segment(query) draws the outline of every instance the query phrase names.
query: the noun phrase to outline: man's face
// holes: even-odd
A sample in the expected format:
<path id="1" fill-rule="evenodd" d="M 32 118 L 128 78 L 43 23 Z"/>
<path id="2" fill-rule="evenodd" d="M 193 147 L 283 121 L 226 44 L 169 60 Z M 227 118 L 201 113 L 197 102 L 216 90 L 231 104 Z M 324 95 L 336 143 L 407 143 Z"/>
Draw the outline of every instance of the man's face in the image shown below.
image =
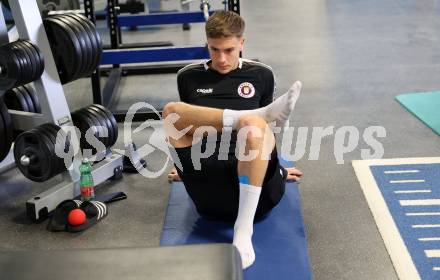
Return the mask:
<path id="1" fill-rule="evenodd" d="M 231 71 L 238 67 L 240 50 L 242 51 L 244 43 L 244 38 L 238 38 L 235 36 L 229 36 L 231 37 L 215 38 L 207 38 L 207 42 L 210 55 L 212 61 L 211 64 L 211 68 L 222 74 L 226 74 Z"/>

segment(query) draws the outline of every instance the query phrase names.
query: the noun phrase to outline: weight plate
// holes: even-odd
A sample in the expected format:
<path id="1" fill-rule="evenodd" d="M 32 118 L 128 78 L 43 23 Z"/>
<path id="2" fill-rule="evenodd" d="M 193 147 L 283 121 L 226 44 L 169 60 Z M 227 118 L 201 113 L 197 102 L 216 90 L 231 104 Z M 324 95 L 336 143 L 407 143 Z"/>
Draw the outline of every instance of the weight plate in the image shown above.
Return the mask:
<path id="1" fill-rule="evenodd" d="M 81 137 L 80 144 L 81 149 L 92 149 L 92 146 L 87 142 L 86 137 L 86 133 L 89 128 L 93 127 L 93 123 L 92 122 L 87 116 L 82 113 L 81 109 L 72 114 L 72 120 L 75 126 L 79 129 L 81 133 Z M 96 137 L 96 132 L 95 128 L 91 128 L 93 129 L 93 133 Z"/>
<path id="2" fill-rule="evenodd" d="M 61 82 L 65 84 L 73 80 L 79 73 L 79 68 L 80 60 L 78 59 L 81 55 L 81 48 L 72 31 L 65 28 L 65 24 L 52 17 L 49 17 L 43 20 L 50 44 L 51 49 L 56 63 Z"/>
<path id="3" fill-rule="evenodd" d="M 11 117 L 6 106 L 5 105 L 3 100 L 1 98 L 0 101 L 0 113 L 2 114 L 5 128 L 4 130 L 4 134 L 6 135 L 7 142 L 8 142 L 12 143 L 13 139 L 13 127 Z"/>
<path id="4" fill-rule="evenodd" d="M 20 87 L 15 88 L 21 92 L 27 104 L 29 110 L 26 112 L 30 112 L 35 113 L 35 109 L 33 103 L 33 101 L 26 89 L 25 90 L 24 86 L 20 86 Z"/>
<path id="5" fill-rule="evenodd" d="M 67 18 L 76 26 L 81 30 L 81 35 L 85 42 L 87 46 L 88 63 L 87 66 L 84 71 L 83 76 L 83 77 L 89 75 L 93 69 L 92 68 L 94 64 L 95 59 L 95 52 L 94 48 L 95 48 L 94 44 L 92 42 L 91 36 L 93 36 L 92 32 L 90 31 L 88 26 L 87 25 L 72 14 L 65 14 L 64 16 Z"/>
<path id="6" fill-rule="evenodd" d="M 83 15 L 79 14 L 70 14 L 75 17 L 85 25 L 88 26 L 90 33 L 89 33 L 91 41 L 94 46 L 94 58 L 95 58 L 92 69 L 92 73 L 100 64 L 102 53 L 102 41 L 97 31 L 95 26 L 88 18 Z"/>
<path id="7" fill-rule="evenodd" d="M 28 46 L 29 50 L 33 53 L 32 59 L 33 58 L 36 64 L 36 67 L 35 80 L 41 77 L 42 74 L 44 70 L 44 62 L 43 55 L 38 47 L 27 40 L 22 40 L 22 43 Z"/>
<path id="8" fill-rule="evenodd" d="M 24 99 L 19 97 L 19 93 L 17 89 L 15 88 L 12 89 L 7 91 L 4 96 L 4 102 L 7 108 L 13 110 L 24 111 L 24 107 L 26 106 Z"/>
<path id="9" fill-rule="evenodd" d="M 51 123 L 47 123 L 49 124 L 46 124 L 47 128 L 51 131 L 55 138 L 55 146 L 56 148 L 58 144 L 60 146 L 64 144 L 64 148 L 66 152 L 68 150 L 66 150 L 70 145 L 70 141 L 66 134 L 60 127 L 55 124 Z M 61 168 L 60 172 L 62 172 L 66 170 L 66 166 L 63 158 L 59 158 L 58 160 L 60 161 L 60 168 Z M 60 134 L 62 138 L 65 138 L 62 141 L 58 139 L 58 134 Z"/>
<path id="10" fill-rule="evenodd" d="M 25 86 L 24 84 L 24 88 L 27 92 L 31 99 L 33 104 L 35 114 L 36 113 L 41 113 L 41 108 L 36 91 L 34 89 L 30 84 L 26 84 Z"/>
<path id="11" fill-rule="evenodd" d="M 83 118 L 88 121 L 86 122 L 91 125 L 90 127 L 92 128 L 94 136 L 99 140 L 102 140 L 98 137 L 99 133 L 99 129 L 97 127 L 99 124 L 95 117 L 89 114 L 87 110 L 84 109 L 86 108 L 83 108 L 79 110 Z M 84 130 L 84 136 L 85 134 L 86 130 L 85 132 Z"/>
<path id="12" fill-rule="evenodd" d="M 57 19 L 62 22 L 66 25 L 65 28 L 67 28 L 71 29 L 74 34 L 76 39 L 80 45 L 81 49 L 81 56 L 77 58 L 79 59 L 77 60 L 81 61 L 79 67 L 79 75 L 74 78 L 78 79 L 82 77 L 87 69 L 89 61 L 88 49 L 82 34 L 78 27 L 76 26 L 75 22 L 72 23 L 71 19 L 67 17 L 64 16 L 66 15 L 60 15 L 55 17 Z"/>
<path id="13" fill-rule="evenodd" d="M 51 178 L 57 174 L 57 171 L 59 167 L 58 161 L 56 159 L 57 157 L 55 151 L 55 143 L 51 140 L 49 136 L 46 132 L 43 127 L 40 126 L 36 128 L 36 129 L 41 138 L 41 140 L 45 143 L 46 147 L 49 152 L 46 156 L 47 160 L 51 160 L 51 163 L 50 168 L 47 169 L 47 178 L 43 179 L 45 181 Z M 42 165 L 44 164 L 43 162 Z"/>
<path id="14" fill-rule="evenodd" d="M 88 109 L 97 113 L 105 123 L 106 128 L 107 126 L 108 132 L 108 137 L 106 147 L 109 148 L 114 144 L 111 143 L 114 143 L 114 136 L 115 134 L 112 123 L 111 123 L 110 119 L 108 119 L 107 115 L 102 110 L 98 108 L 93 106 L 89 106 Z"/>
<path id="15" fill-rule="evenodd" d="M 74 55 L 76 67 L 73 69 L 75 70 L 74 74 L 69 80 L 69 82 L 77 79 L 80 77 L 82 65 L 84 64 L 83 57 L 82 47 L 80 42 L 75 33 L 69 25 L 65 23 L 60 19 L 56 17 L 52 17 L 51 19 L 66 32 L 69 34 L 70 43 L 74 46 L 74 51 L 75 49 Z"/>
<path id="16" fill-rule="evenodd" d="M 84 112 L 90 117 L 95 124 L 95 126 L 101 126 L 107 128 L 107 131 L 109 134 L 107 126 L 104 120 L 102 120 L 102 116 L 101 116 L 95 112 L 95 111 L 88 108 L 84 108 Z M 109 143 L 108 138 L 109 140 L 108 136 L 106 137 L 102 137 L 102 136 L 98 138 L 104 145 L 107 149 Z M 98 135 L 104 135 L 103 134 L 103 129 L 98 129 L 99 133 Z"/>
<path id="17" fill-rule="evenodd" d="M 11 51 L 14 53 L 18 60 L 19 64 L 19 76 L 17 77 L 17 81 L 14 87 L 15 87 L 19 86 L 23 84 L 25 79 L 26 79 L 27 71 L 25 68 L 26 67 L 25 65 L 26 63 L 24 58 L 23 55 L 20 50 L 18 50 L 16 45 L 13 43 L 11 43 L 10 46 Z"/>
<path id="18" fill-rule="evenodd" d="M 88 126 L 84 131 L 83 133 L 84 137 L 84 141 L 87 142 L 87 148 L 92 149 L 94 154 L 95 152 L 96 154 L 96 149 L 90 144 L 89 144 L 85 138 L 86 133 L 89 128 L 91 128 L 94 136 L 99 140 L 100 140 L 98 136 L 98 129 L 96 126 L 96 121 L 94 121 L 84 108 L 83 108 L 79 110 L 79 113 L 81 116 L 86 122 Z"/>
<path id="19" fill-rule="evenodd" d="M 15 161 L 17 166 L 24 176 L 33 181 L 39 182 L 43 182 L 52 177 L 53 168 L 54 163 L 51 159 L 52 152 L 51 149 L 51 141 L 37 129 L 31 129 L 20 134 L 16 139 L 14 145 L 14 153 Z M 24 166 L 21 162 L 21 158 L 23 155 L 28 157 L 32 160 L 28 166 Z"/>
<path id="20" fill-rule="evenodd" d="M 45 135 L 50 142 L 51 146 L 51 151 L 53 151 L 53 152 L 50 157 L 53 164 L 53 168 L 51 171 L 51 173 L 52 177 L 58 174 L 60 169 L 59 164 L 59 159 L 56 154 L 55 149 L 55 140 L 56 140 L 53 136 L 51 131 L 49 131 L 47 127 L 43 124 L 38 127 L 38 129 L 40 133 Z"/>
<path id="21" fill-rule="evenodd" d="M 30 64 L 30 74 L 32 77 L 32 81 L 38 78 L 37 76 L 36 78 L 37 68 L 36 61 L 32 52 L 29 48 L 22 40 L 17 40 L 16 43 L 25 53 L 26 57 Z"/>
<path id="22" fill-rule="evenodd" d="M 19 67 L 18 71 L 19 75 L 17 77 L 17 81 L 14 86 L 15 87 L 22 85 L 25 78 L 25 63 L 24 58 L 23 58 L 21 53 L 16 49 L 16 46 L 15 46 L 11 43 L 9 47 L 10 47 L 11 52 L 14 53 L 14 54 L 17 59 Z"/>
<path id="23" fill-rule="evenodd" d="M 95 107 L 102 111 L 106 116 L 111 123 L 113 130 L 113 139 L 110 140 L 112 140 L 110 143 L 110 147 L 114 145 L 116 142 L 118 138 L 118 128 L 116 120 L 113 115 L 108 109 L 103 106 L 99 104 L 94 104 L 89 107 Z"/>
<path id="24" fill-rule="evenodd" d="M 25 102 L 25 105 L 23 110 L 22 111 L 30 112 L 34 113 L 35 111 L 35 110 L 32 99 L 31 98 L 24 86 L 20 86 L 15 88 L 16 92 L 17 90 L 17 95 L 21 95 Z M 26 107 L 28 108 L 25 108 Z"/>
<path id="25" fill-rule="evenodd" d="M 88 59 L 88 61 L 82 76 L 84 77 L 90 74 L 90 69 L 92 66 L 95 59 L 94 56 L 94 47 L 90 38 L 89 33 L 85 26 L 84 26 L 82 22 L 78 21 L 76 18 L 71 16 L 71 14 L 64 14 L 65 18 L 67 19 L 80 30 L 80 34 L 86 45 L 86 51 Z"/>
<path id="26" fill-rule="evenodd" d="M 23 94 L 20 89 L 21 86 L 15 88 L 15 92 L 17 99 L 19 102 L 21 106 L 21 110 L 19 111 L 30 112 L 30 107 L 29 109 L 28 103 L 25 96 Z"/>
<path id="27" fill-rule="evenodd" d="M 83 140 L 83 132 L 87 124 L 81 117 L 78 112 L 79 111 L 74 111 L 76 112 L 71 113 L 71 118 L 74 126 L 80 131 L 80 135 L 78 135 L 81 149 L 82 149 L 84 145 Z"/>
<path id="28" fill-rule="evenodd" d="M 0 90 L 7 90 L 15 87 L 20 78 L 21 74 L 20 66 L 20 62 L 15 53 L 10 48 L 8 44 L 0 47 L 0 65 L 1 69 L 0 80 Z"/>
<path id="29" fill-rule="evenodd" d="M 3 97 L 2 97 L 7 108 L 13 110 L 21 110 L 21 104 L 19 104 L 19 101 L 16 96 L 15 89 L 15 88 L 8 90 L 5 92 Z"/>
<path id="30" fill-rule="evenodd" d="M 25 63 L 23 64 L 24 69 L 22 71 L 24 76 L 22 85 L 23 84 L 25 84 L 34 80 L 34 68 L 33 61 L 31 60 L 30 53 L 24 45 L 19 40 L 14 42 L 16 48 L 21 54 Z"/>
<path id="31" fill-rule="evenodd" d="M 66 169 L 65 166 L 63 158 L 59 157 L 56 153 L 56 149 L 57 137 L 58 130 L 54 127 L 52 126 L 55 125 L 51 123 L 48 123 L 44 124 L 39 127 L 41 131 L 42 131 L 46 134 L 53 144 L 54 150 L 53 159 L 55 164 L 54 168 L 53 173 L 54 176 L 62 172 Z"/>
<path id="32" fill-rule="evenodd" d="M 7 128 L 6 127 L 6 122 L 3 118 L 3 114 L 1 112 L 0 115 L 0 134 L 1 132 L 0 139 L 0 163 L 5 158 L 6 158 L 9 153 L 11 144 L 12 144 L 12 139 L 9 139 L 6 132 Z M 4 101 L 0 99 L 0 111 L 7 110 L 7 109 L 3 102 Z"/>
<path id="33" fill-rule="evenodd" d="M 32 72 L 32 65 L 30 60 L 26 52 L 18 41 L 16 41 L 11 44 L 14 51 L 16 52 L 17 56 L 21 62 L 21 71 L 22 75 L 18 86 L 28 83 L 32 81 L 33 81 Z"/>

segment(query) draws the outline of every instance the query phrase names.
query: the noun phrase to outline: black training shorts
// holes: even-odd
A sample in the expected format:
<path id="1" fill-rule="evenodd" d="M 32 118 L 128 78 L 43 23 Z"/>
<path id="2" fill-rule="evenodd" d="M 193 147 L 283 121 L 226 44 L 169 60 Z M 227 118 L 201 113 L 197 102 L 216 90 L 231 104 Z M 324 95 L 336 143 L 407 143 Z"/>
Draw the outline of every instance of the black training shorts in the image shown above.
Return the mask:
<path id="1" fill-rule="evenodd" d="M 193 201 L 198 212 L 203 216 L 208 218 L 226 220 L 235 220 L 238 212 L 239 196 L 239 182 L 237 172 L 238 159 L 234 156 L 229 156 L 227 160 L 218 160 L 218 149 L 214 154 L 207 158 L 200 159 L 201 166 L 201 170 L 195 170 L 191 158 L 191 147 L 176 148 L 176 151 L 184 170 L 181 170 L 176 166 L 177 171 L 182 180 L 189 195 Z M 262 217 L 278 204 L 284 193 L 287 174 L 286 170 L 280 166 L 275 147 L 271 154 L 271 158 L 269 162 L 262 189 L 256 214 L 256 218 Z"/>

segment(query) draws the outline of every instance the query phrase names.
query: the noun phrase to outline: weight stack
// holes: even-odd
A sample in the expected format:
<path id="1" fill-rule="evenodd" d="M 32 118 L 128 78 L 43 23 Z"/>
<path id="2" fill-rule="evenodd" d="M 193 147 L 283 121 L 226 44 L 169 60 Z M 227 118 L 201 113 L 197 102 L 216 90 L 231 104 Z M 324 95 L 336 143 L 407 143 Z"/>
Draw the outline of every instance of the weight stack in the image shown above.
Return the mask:
<path id="1" fill-rule="evenodd" d="M 51 15 L 43 20 L 44 27 L 47 34 L 51 49 L 60 78 L 61 83 L 65 84 L 77 79 L 88 76 L 93 73 L 100 63 L 102 52 L 102 41 L 93 23 L 87 18 L 81 14 L 75 13 L 68 13 L 59 15 Z"/>
<path id="2" fill-rule="evenodd" d="M 86 137 L 86 132 L 90 129 L 95 137 L 104 145 L 106 149 L 110 148 L 116 143 L 118 136 L 118 128 L 116 120 L 113 115 L 108 109 L 103 106 L 99 104 L 93 104 L 91 106 L 77 110 L 71 114 L 73 123 L 80 131 L 81 133 L 80 147 L 83 149 L 92 149 L 93 153 L 100 152 L 95 149 L 91 144 L 87 142 Z M 108 131 L 107 132 L 107 136 L 103 137 L 104 130 Z"/>

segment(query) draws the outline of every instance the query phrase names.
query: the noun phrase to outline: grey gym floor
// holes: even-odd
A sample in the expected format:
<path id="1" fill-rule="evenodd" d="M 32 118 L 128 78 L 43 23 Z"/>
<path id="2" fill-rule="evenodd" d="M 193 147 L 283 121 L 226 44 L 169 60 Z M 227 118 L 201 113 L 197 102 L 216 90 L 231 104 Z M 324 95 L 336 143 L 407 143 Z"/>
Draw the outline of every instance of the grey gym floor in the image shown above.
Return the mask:
<path id="1" fill-rule="evenodd" d="M 377 138 L 384 147 L 384 158 L 438 156 L 440 152 L 439 138 L 431 130 L 410 114 L 393 99 L 400 93 L 440 90 L 440 84 L 440 20 L 438 16 L 440 9 L 437 1 L 372 0 L 368 1 L 341 0 L 337 1 L 309 0 L 269 1 L 241 1 L 241 12 L 247 23 L 245 57 L 257 59 L 272 66 L 277 78 L 278 93 L 284 93 L 295 79 L 303 81 L 303 90 L 291 120 L 292 127 L 309 127 L 308 141 L 305 156 L 296 163 L 305 174 L 300 184 L 301 203 L 314 279 L 398 279 L 353 171 L 350 160 L 361 159 L 361 149 L 369 148 L 361 136 L 358 148 L 344 156 L 344 164 L 337 164 L 334 154 L 334 134 L 323 139 L 318 160 L 309 160 L 311 128 L 334 126 L 334 131 L 343 126 L 355 126 L 361 134 L 368 126 L 383 126 L 386 130 L 386 138 Z M 78 234 L 54 233 L 45 230 L 46 223 L 32 224 L 25 217 L 25 200 L 47 189 L 49 183 L 39 184 L 28 181 L 15 168 L 0 175 L 0 249 L 22 250 L 29 249 L 96 248 L 158 245 L 170 188 L 165 174 L 156 179 L 145 179 L 140 174 L 125 175 L 121 181 L 104 183 L 96 190 L 103 193 L 122 190 L 127 193 L 128 199 L 110 205 L 108 217 L 87 231 Z M 171 100 L 177 100 L 175 74 L 130 77 L 123 80 L 121 88 L 120 108 L 126 107 L 138 101 L 148 101 L 158 107 Z M 143 28 L 135 32 L 124 31 L 123 38 L 125 42 L 145 42 L 169 40 L 176 44 L 199 44 L 203 42 L 203 27 L 193 23 L 191 31 L 182 32 L 181 26 Z M 64 86 L 69 106 L 73 110 L 91 103 L 91 87 L 88 79 L 83 79 Z M 152 168 L 161 168 L 166 161 L 164 153 L 157 151 L 146 158 Z M 146 144 L 150 129 L 133 137 L 139 146 Z M 177 1 L 161 1 L 164 9 L 178 8 Z M 121 124 L 117 148 L 123 148 Z M 105 29 L 101 28 L 104 40 L 108 42 Z M 213 1 L 215 7 L 221 7 L 220 1 Z"/>

